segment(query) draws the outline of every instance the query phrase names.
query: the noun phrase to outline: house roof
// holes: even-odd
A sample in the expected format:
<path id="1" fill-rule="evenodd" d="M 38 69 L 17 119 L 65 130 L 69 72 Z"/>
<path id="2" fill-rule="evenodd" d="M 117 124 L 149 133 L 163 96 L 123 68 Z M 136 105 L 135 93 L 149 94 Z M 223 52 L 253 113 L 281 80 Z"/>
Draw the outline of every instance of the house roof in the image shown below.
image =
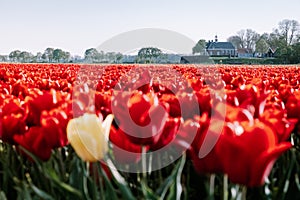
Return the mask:
<path id="1" fill-rule="evenodd" d="M 208 63 L 212 61 L 209 60 L 209 56 L 197 55 L 199 56 L 182 56 L 180 62 L 183 63 Z"/>
<path id="2" fill-rule="evenodd" d="M 234 45 L 230 42 L 208 42 L 207 45 L 206 49 L 208 50 L 215 49 L 230 49 L 235 50 L 235 49 Z"/>
<path id="3" fill-rule="evenodd" d="M 269 47 L 267 52 L 275 53 L 277 49 L 278 48 L 274 48 L 274 49 L 270 47 Z"/>
<path id="4" fill-rule="evenodd" d="M 252 49 L 244 48 L 241 48 L 237 49 L 237 52 L 240 54 L 252 54 L 253 53 Z"/>

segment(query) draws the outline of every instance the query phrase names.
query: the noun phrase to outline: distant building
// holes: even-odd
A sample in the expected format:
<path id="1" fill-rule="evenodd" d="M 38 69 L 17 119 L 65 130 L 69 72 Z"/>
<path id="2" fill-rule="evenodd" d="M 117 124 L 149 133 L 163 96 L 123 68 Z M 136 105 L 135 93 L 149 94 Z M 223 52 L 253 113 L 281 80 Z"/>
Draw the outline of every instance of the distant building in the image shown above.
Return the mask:
<path id="1" fill-rule="evenodd" d="M 270 58 L 274 57 L 277 49 L 273 49 L 270 47 L 269 47 L 267 52 L 265 53 L 265 57 L 272 57 Z"/>
<path id="2" fill-rule="evenodd" d="M 254 57 L 254 53 L 253 53 L 252 49 L 244 48 L 241 48 L 237 49 L 237 56 L 241 58 L 245 58 Z"/>
<path id="3" fill-rule="evenodd" d="M 180 60 L 180 63 L 183 64 L 195 64 L 208 63 L 212 62 L 209 58 L 209 56 L 197 55 L 193 56 L 182 56 Z"/>
<path id="4" fill-rule="evenodd" d="M 237 55 L 237 50 L 231 42 L 219 42 L 217 36 L 215 36 L 215 41 L 209 41 L 206 46 L 206 51 L 209 56 L 221 56 L 236 57 Z"/>
<path id="5" fill-rule="evenodd" d="M 265 53 L 255 53 L 255 57 L 264 58 L 272 58 L 276 57 L 276 54 L 277 48 L 273 49 L 274 48 L 269 47 Z"/>

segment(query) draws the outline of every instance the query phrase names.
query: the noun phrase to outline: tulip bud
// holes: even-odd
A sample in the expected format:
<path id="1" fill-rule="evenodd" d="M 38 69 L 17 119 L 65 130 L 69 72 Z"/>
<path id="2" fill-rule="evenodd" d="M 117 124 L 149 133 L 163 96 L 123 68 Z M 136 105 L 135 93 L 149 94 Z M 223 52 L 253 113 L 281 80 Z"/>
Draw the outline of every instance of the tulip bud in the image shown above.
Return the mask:
<path id="1" fill-rule="evenodd" d="M 79 157 L 84 161 L 95 162 L 103 158 L 108 150 L 108 137 L 111 125 L 113 119 L 113 115 L 108 115 L 103 122 L 94 114 L 90 114 L 86 113 L 83 116 L 76 118 L 70 120 L 67 126 L 67 136 L 70 143 Z"/>

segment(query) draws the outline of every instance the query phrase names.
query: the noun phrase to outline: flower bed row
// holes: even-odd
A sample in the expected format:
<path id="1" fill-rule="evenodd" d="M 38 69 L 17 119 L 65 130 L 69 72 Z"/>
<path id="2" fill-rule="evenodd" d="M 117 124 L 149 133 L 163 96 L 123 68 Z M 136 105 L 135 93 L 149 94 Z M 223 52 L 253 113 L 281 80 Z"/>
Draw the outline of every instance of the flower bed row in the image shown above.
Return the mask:
<path id="1" fill-rule="evenodd" d="M 271 197 L 279 197 L 284 184 L 279 180 L 282 173 L 291 184 L 292 192 L 298 187 L 299 157 L 300 103 L 300 75 L 298 66 L 238 66 L 148 65 L 84 65 L 62 64 L 1 64 L 0 72 L 1 144 L 1 154 L 8 154 L 8 149 L 12 148 L 17 158 L 14 162 L 14 169 L 22 168 L 24 174 L 15 172 L 6 172 L 5 166 L 10 162 L 2 159 L 2 183 L 15 176 L 26 186 L 36 184 L 23 176 L 35 176 L 28 165 L 47 163 L 57 163 L 53 159 L 60 154 L 62 177 L 56 183 L 69 185 L 69 193 L 83 198 L 94 190 L 105 193 L 98 184 L 106 177 L 114 179 L 118 184 L 109 186 L 105 181 L 104 186 L 106 193 L 111 186 L 117 197 L 122 197 L 122 187 L 127 188 L 132 195 L 157 198 L 167 195 L 180 198 L 183 188 L 186 198 L 209 195 L 226 197 L 226 191 L 215 193 L 210 190 L 206 193 L 197 194 L 194 186 L 185 186 L 193 183 L 185 179 L 195 172 L 200 179 L 210 173 L 210 183 L 213 183 L 212 174 L 224 176 L 223 185 L 229 185 L 226 181 L 228 176 L 230 184 L 240 184 L 250 188 L 269 187 Z M 95 171 L 88 173 L 95 188 L 91 189 L 89 183 L 85 188 L 74 183 L 71 175 L 82 166 L 69 163 L 77 161 L 73 148 L 82 161 L 91 162 L 101 161 L 102 176 L 95 177 Z M 173 176 L 172 168 L 179 174 L 177 181 L 182 191 L 173 195 L 172 185 L 165 185 L 166 194 L 155 190 L 164 190 L 154 186 Z M 50 190 L 43 183 L 35 190 L 31 188 L 33 195 L 50 197 L 56 191 L 55 187 Z M 154 175 L 153 180 L 139 185 L 140 176 L 134 179 L 132 173 L 142 174 L 145 179 Z M 15 197 L 14 189 L 3 187 L 3 194 L 9 197 Z M 279 158 L 288 160 L 292 165 L 280 162 L 273 168 L 275 161 Z M 120 186 L 121 174 L 126 177 L 127 184 Z M 51 184 L 54 180 L 53 176 L 44 178 Z M 7 182 L 20 187 L 14 179 Z M 113 117 L 112 125 L 104 120 Z M 234 199 L 233 185 L 229 196 Z M 116 175 L 112 170 L 115 166 L 118 170 Z M 286 166 L 276 172 L 279 165 Z M 183 162 L 184 158 L 186 153 L 187 161 Z M 88 172 L 88 166 L 82 167 Z M 59 191 L 56 198 L 61 198 Z M 193 166 L 190 170 L 189 163 Z"/>

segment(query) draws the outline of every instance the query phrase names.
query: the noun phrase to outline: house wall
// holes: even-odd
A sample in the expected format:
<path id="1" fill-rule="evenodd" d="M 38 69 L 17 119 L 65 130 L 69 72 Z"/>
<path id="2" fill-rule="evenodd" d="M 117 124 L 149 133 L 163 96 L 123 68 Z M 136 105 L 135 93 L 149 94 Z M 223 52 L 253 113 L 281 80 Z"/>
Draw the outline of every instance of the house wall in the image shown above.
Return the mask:
<path id="1" fill-rule="evenodd" d="M 213 56 L 233 56 L 233 57 L 237 55 L 236 50 L 230 49 L 208 49 L 206 50 L 208 54 L 208 55 Z"/>
<path id="2" fill-rule="evenodd" d="M 254 54 L 252 53 L 238 53 L 238 57 L 243 58 L 247 58 L 254 57 Z"/>

